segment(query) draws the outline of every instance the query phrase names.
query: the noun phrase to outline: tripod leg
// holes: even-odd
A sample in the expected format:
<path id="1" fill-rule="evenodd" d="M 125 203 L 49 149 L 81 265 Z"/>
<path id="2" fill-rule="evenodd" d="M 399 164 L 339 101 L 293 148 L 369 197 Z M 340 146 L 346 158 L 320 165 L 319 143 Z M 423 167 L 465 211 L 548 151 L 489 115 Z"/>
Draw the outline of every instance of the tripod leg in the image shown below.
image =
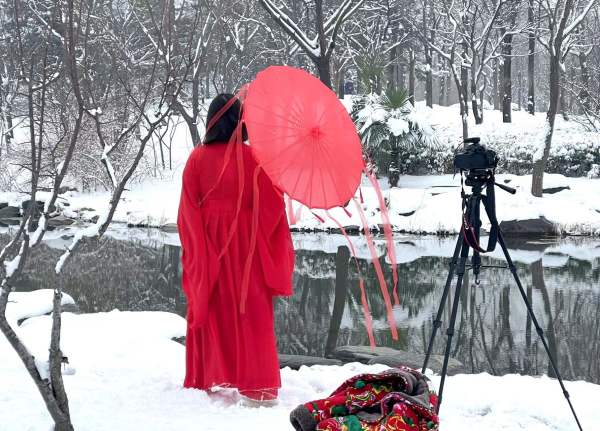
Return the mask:
<path id="1" fill-rule="evenodd" d="M 460 250 L 463 243 L 463 230 L 461 228 L 449 267 L 449 271 L 438 309 L 435 320 L 434 320 L 431 334 L 421 372 L 424 374 L 428 364 L 431 354 L 435 337 L 442 323 L 441 319 L 451 284 L 454 274 Z"/>
<path id="2" fill-rule="evenodd" d="M 460 296 L 466 264 L 469 252 L 469 246 L 463 239 L 462 249 L 460 255 L 460 259 L 458 263 L 457 274 L 457 281 L 453 301 L 451 315 L 447 332 L 447 340 L 443 363 L 440 383 L 438 395 L 438 400 L 437 410 L 438 414 L 442 401 L 443 392 L 449 359 L 457 314 L 458 308 L 460 301 Z"/>
<path id="3" fill-rule="evenodd" d="M 518 287 L 523 300 L 526 306 L 529 315 L 533 323 L 549 358 L 550 363 L 559 382 L 564 396 L 568 403 L 574 418 L 575 419 L 580 431 L 582 431 L 582 427 L 570 399 L 570 396 L 564 385 L 561 375 L 557 367 L 548 345 L 542 329 L 537 320 L 530 302 L 520 280 L 515 266 L 509 253 L 501 231 L 498 231 L 498 242 L 501 247 L 509 268 Z"/>

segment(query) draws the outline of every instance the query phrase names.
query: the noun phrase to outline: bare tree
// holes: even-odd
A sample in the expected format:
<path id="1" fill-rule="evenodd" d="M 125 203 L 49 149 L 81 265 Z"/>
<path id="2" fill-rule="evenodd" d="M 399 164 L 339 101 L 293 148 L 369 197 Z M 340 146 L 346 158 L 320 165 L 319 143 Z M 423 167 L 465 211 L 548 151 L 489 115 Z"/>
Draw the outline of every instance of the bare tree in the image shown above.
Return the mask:
<path id="1" fill-rule="evenodd" d="M 534 116 L 535 112 L 535 60 L 536 38 L 535 2 L 535 0 L 528 0 L 528 25 L 527 29 L 528 41 L 528 52 L 527 59 L 528 57 L 527 74 L 528 87 L 527 106 L 527 111 Z"/>
<path id="2" fill-rule="evenodd" d="M 22 274 L 33 249 L 39 246 L 48 228 L 48 221 L 64 180 L 74 169 L 73 162 L 78 146 L 83 145 L 84 128 L 91 128 L 102 148 L 98 159 L 109 172 L 114 188 L 107 210 L 97 223 L 77 233 L 73 242 L 56 265 L 56 273 L 60 272 L 83 238 L 101 236 L 108 228 L 126 186 L 140 163 L 147 143 L 171 110 L 166 97 L 172 93 L 168 72 L 161 80 L 159 75 L 170 69 L 161 63 L 160 48 L 138 55 L 126 44 L 114 50 L 107 46 L 114 72 L 109 85 L 94 79 L 105 64 L 97 61 L 103 53 L 92 53 L 96 36 L 107 42 L 119 42 L 115 32 L 94 33 L 91 28 L 101 15 L 102 4 L 92 1 L 55 3 L 46 13 L 39 14 L 37 8 L 46 5 L 30 4 L 27 10 L 24 3 L 16 1 L 13 9 L 16 62 L 19 70 L 19 85 L 24 90 L 27 116 L 24 120 L 29 139 L 30 200 L 21 223 L 11 240 L 0 252 L 0 329 L 21 360 L 41 395 L 58 431 L 73 431 L 66 391 L 63 384 L 61 368 L 63 356 L 60 346 L 62 285 L 59 281 L 54 287 L 53 311 L 48 362 L 32 355 L 7 319 L 6 309 L 10 293 L 14 288 L 14 280 Z M 127 99 L 126 110 L 117 134 L 112 120 L 104 121 L 98 93 L 122 96 Z M 122 172 L 113 169 L 110 156 L 122 146 L 130 147 L 137 143 L 135 155 Z M 40 211 L 35 197 L 43 185 L 51 190 Z M 41 39 L 26 39 L 33 24 L 42 26 L 45 37 Z M 54 122 L 52 110 L 56 109 L 59 100 L 58 122 Z M 104 99 L 112 101 L 110 95 Z"/>
<path id="3" fill-rule="evenodd" d="M 487 66 L 490 61 L 497 57 L 499 43 L 491 38 L 495 24 L 505 3 L 501 0 L 496 3 L 493 9 L 486 11 L 480 8 L 478 4 L 470 0 L 463 0 L 459 7 L 453 2 L 443 2 L 443 9 L 439 11 L 447 25 L 443 31 L 439 31 L 439 40 L 429 42 L 432 49 L 448 62 L 459 95 L 460 113 L 462 118 L 463 138 L 468 137 L 468 124 L 467 119 L 469 108 L 469 100 L 468 95 L 470 86 L 473 112 L 477 123 L 483 122 L 481 105 L 487 80 L 485 79 Z M 478 91 L 480 95 L 480 103 L 477 99 Z M 479 84 L 483 78 L 483 85 Z"/>
<path id="4" fill-rule="evenodd" d="M 544 17 L 547 27 L 537 40 L 545 47 L 549 55 L 549 71 L 550 97 L 546 120 L 546 125 L 543 135 L 543 141 L 534 157 L 534 161 L 531 192 L 534 196 L 542 197 L 543 189 L 543 176 L 547 163 L 551 148 L 556 116 L 559 108 L 561 81 L 561 77 L 565 59 L 576 40 L 574 34 L 594 5 L 597 0 L 586 0 L 585 2 L 576 0 L 558 0 L 553 3 L 542 0 L 537 0 L 540 7 L 544 12 Z"/>
<path id="5" fill-rule="evenodd" d="M 503 33 L 501 50 L 502 54 L 502 67 L 501 80 L 502 102 L 502 110 L 503 122 L 508 123 L 512 122 L 512 66 L 513 44 L 513 37 L 515 33 L 511 31 L 514 27 L 516 23 L 518 0 L 506 0 L 507 7 L 504 12 L 501 32 Z"/>
<path id="6" fill-rule="evenodd" d="M 398 17 L 393 14 L 395 9 L 387 10 L 391 5 L 377 5 L 377 7 L 365 7 L 365 11 L 347 24 L 343 36 L 347 49 L 348 56 L 344 59 L 347 64 L 351 64 L 356 71 L 358 76 L 359 91 L 366 93 L 381 93 L 383 89 L 393 90 L 397 88 L 396 70 L 397 66 L 397 47 L 408 45 L 409 37 L 408 32 L 397 32 Z"/>
<path id="7" fill-rule="evenodd" d="M 440 20 L 435 14 L 434 5 L 434 0 L 421 0 L 422 16 L 422 35 L 425 39 L 423 46 L 425 62 L 425 96 L 426 106 L 433 108 L 433 51 L 430 44 L 436 39 L 436 30 Z"/>
<path id="8" fill-rule="evenodd" d="M 315 0 L 313 24 L 315 36 L 311 38 L 296 22 L 285 13 L 283 7 L 277 6 L 273 0 L 259 0 L 271 17 L 314 63 L 321 81 L 330 88 L 332 88 L 330 61 L 343 23 L 359 9 L 365 0 L 343 0 L 339 7 L 332 12 L 329 17 L 325 18 L 323 0 Z"/>

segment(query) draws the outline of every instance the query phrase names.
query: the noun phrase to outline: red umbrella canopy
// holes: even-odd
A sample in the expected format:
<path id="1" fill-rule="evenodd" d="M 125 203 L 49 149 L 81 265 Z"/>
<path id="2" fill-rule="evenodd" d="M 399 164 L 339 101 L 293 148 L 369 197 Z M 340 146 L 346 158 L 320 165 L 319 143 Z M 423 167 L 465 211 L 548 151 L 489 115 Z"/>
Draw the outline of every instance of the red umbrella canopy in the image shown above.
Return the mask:
<path id="1" fill-rule="evenodd" d="M 360 183 L 363 165 L 361 145 L 356 129 L 347 111 L 334 92 L 313 76 L 302 70 L 285 66 L 271 66 L 258 74 L 256 78 L 248 87 L 244 102 L 244 117 L 250 145 L 257 160 L 276 186 L 292 198 L 313 209 L 328 209 L 346 204 L 354 195 Z"/>

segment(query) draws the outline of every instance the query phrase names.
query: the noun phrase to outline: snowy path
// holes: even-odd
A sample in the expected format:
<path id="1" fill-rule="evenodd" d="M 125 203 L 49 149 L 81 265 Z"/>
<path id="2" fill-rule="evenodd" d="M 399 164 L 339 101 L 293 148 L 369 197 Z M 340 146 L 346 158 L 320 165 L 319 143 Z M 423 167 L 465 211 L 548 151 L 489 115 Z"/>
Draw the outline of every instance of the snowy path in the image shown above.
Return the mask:
<path id="1" fill-rule="evenodd" d="M 282 370 L 283 385 L 280 405 L 270 409 L 251 409 L 238 406 L 234 395 L 222 393 L 211 397 L 202 391 L 182 389 L 181 385 L 184 371 L 184 347 L 169 338 L 185 334 L 185 320 L 171 313 L 151 312 L 115 312 L 78 315 L 64 313 L 63 350 L 70 363 L 65 379 L 75 426 L 78 431 L 164 431 L 270 430 L 277 431 L 292 430 L 288 420 L 288 412 L 297 404 L 325 396 L 347 378 L 357 373 L 379 371 L 386 367 L 349 364 L 339 367 L 316 366 L 295 371 L 288 369 Z M 576 429 L 557 383 L 551 379 L 512 375 L 499 377 L 480 374 L 453 376 L 447 382 L 441 417 L 443 431 L 462 431 L 466 429 L 493 431 L 524 429 L 531 431 L 567 431 Z M 0 431 L 46 431 L 50 429 L 50 421 L 39 395 L 5 340 L 0 338 L 0 381 L 3 389 L 0 393 Z M 586 431 L 600 428 L 600 410 L 596 407 L 600 395 L 600 386 L 584 382 L 566 382 Z M 29 348 L 41 357 L 47 350 L 47 339 L 51 322 L 48 316 L 30 318 L 19 329 Z M 39 312 L 44 309 L 36 299 L 30 306 L 22 296 L 19 314 L 32 314 L 33 307 Z"/>

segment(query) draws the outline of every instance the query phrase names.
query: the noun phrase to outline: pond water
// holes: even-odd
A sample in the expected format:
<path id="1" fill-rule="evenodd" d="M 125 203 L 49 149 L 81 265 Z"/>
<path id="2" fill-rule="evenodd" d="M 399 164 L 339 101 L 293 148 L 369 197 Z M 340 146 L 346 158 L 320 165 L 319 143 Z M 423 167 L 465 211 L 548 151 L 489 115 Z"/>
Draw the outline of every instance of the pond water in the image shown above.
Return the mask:
<path id="1" fill-rule="evenodd" d="M 570 380 L 582 379 L 600 384 L 600 317 L 600 240 L 567 238 L 567 239 L 510 243 L 511 253 L 541 325 L 545 331 L 563 377 Z M 154 230 L 140 230 L 116 227 L 102 241 L 84 245 L 68 264 L 61 279 L 66 292 L 73 296 L 82 313 L 114 310 L 163 310 L 185 315 L 186 303 L 180 288 L 180 249 L 176 235 Z M 368 345 L 368 335 L 365 329 L 356 267 L 352 261 L 348 266 L 349 281 L 346 289 L 335 289 L 336 250 L 347 242 L 339 235 L 315 234 L 295 234 L 296 260 L 293 297 L 275 299 L 276 331 L 280 353 L 323 356 L 335 346 L 350 345 Z M 462 292 L 452 353 L 471 372 L 487 371 L 493 374 L 518 373 L 535 375 L 548 373 L 548 361 L 510 272 L 500 267 L 482 270 L 480 285 L 475 284 L 471 276 L 466 278 Z M 399 334 L 399 341 L 392 340 L 386 317 L 385 307 L 363 239 L 355 238 L 359 266 L 366 280 L 368 302 L 373 316 L 376 344 L 417 352 L 425 351 L 432 324 L 442 293 L 456 238 L 397 236 L 395 243 L 398 263 L 400 305 L 393 307 Z M 51 287 L 59 280 L 54 273 L 54 266 L 72 232 L 67 230 L 56 233 L 33 255 L 28 272 L 15 283 L 20 291 Z M 381 240 L 376 243 L 387 282 L 392 285 L 391 269 L 384 258 L 385 242 Z M 434 352 L 442 354 L 446 339 L 443 325 L 436 340 Z M 484 264 L 501 265 L 500 253 L 484 259 Z M 444 326 L 449 319 L 450 306 L 449 300 L 444 316 Z M 0 235 L 0 243 L 5 242 L 7 237 Z"/>

